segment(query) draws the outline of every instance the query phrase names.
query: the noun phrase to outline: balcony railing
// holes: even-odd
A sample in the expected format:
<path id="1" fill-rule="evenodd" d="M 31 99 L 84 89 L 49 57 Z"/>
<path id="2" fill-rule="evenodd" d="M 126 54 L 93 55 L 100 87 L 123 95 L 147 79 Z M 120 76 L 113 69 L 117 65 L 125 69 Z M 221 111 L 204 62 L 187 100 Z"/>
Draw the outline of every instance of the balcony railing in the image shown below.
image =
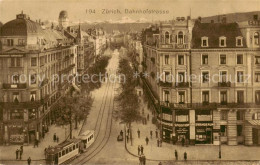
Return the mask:
<path id="1" fill-rule="evenodd" d="M 231 82 L 218 82 L 218 87 L 231 87 Z"/>
<path id="2" fill-rule="evenodd" d="M 174 48 L 177 49 L 188 49 L 188 47 L 189 49 L 188 44 L 174 44 Z"/>
<path id="3" fill-rule="evenodd" d="M 160 43 L 159 48 L 166 49 L 172 49 L 173 47 L 173 45 L 171 44 L 161 44 Z"/>
<path id="4" fill-rule="evenodd" d="M 163 87 L 172 87 L 172 82 L 168 82 L 164 81 L 166 82 L 162 81 L 159 81 L 159 85 Z"/>
<path id="5" fill-rule="evenodd" d="M 189 45 L 187 43 L 183 44 L 171 43 L 169 44 L 159 44 L 159 48 L 164 49 L 188 49 L 189 47 Z"/>
<path id="6" fill-rule="evenodd" d="M 41 100 L 37 100 L 35 101 L 19 102 L 3 102 L 3 106 L 6 107 L 15 108 L 19 109 L 20 108 L 35 108 L 39 107 L 42 103 Z"/>
<path id="7" fill-rule="evenodd" d="M 186 103 L 182 104 L 178 103 L 171 103 L 163 101 L 161 101 L 160 104 L 162 106 L 174 109 L 196 109 L 194 110 L 202 109 L 200 110 L 208 109 L 206 110 L 221 108 L 260 108 L 260 106 L 259 104 L 251 103 L 243 103 L 245 104 L 237 103 L 226 103 L 225 101 L 225 104 L 221 103 Z"/>
<path id="8" fill-rule="evenodd" d="M 11 84 L 3 83 L 3 89 L 26 89 L 27 88 L 27 84 L 25 83 Z"/>
<path id="9" fill-rule="evenodd" d="M 177 88 L 185 88 L 189 87 L 189 82 L 176 82 L 175 85 Z"/>

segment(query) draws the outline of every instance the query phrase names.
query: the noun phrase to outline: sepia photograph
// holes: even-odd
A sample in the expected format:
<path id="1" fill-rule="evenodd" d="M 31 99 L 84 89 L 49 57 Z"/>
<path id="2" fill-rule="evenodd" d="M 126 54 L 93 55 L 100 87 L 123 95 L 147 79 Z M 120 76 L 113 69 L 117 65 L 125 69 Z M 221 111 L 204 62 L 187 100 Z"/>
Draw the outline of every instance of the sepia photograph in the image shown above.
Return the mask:
<path id="1" fill-rule="evenodd" d="M 0 0 L 0 165 L 204 165 L 260 165 L 260 0 Z"/>

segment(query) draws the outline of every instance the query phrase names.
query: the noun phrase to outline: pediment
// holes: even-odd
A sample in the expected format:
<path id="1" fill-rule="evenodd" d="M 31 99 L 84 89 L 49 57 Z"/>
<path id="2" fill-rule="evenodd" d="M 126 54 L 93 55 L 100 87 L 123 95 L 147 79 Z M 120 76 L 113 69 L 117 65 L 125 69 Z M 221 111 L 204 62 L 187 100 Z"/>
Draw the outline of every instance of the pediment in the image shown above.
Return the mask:
<path id="1" fill-rule="evenodd" d="M 15 53 L 13 54 L 20 53 L 25 53 L 27 52 L 23 49 L 16 48 L 12 48 L 10 49 L 4 50 L 1 52 L 6 53 Z"/>

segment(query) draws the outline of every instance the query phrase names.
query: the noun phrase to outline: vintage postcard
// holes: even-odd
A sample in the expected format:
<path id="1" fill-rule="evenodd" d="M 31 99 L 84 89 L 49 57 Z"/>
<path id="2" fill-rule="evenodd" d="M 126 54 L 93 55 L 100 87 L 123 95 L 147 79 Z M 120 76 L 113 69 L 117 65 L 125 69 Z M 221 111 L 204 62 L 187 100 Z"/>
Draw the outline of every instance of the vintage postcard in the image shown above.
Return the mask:
<path id="1" fill-rule="evenodd" d="M 211 164 L 260 165 L 260 0 L 110 0 L 0 0 L 0 165 L 81 165 L 85 164 L 132 165 L 176 165 L 189 164 L 206 165 Z"/>

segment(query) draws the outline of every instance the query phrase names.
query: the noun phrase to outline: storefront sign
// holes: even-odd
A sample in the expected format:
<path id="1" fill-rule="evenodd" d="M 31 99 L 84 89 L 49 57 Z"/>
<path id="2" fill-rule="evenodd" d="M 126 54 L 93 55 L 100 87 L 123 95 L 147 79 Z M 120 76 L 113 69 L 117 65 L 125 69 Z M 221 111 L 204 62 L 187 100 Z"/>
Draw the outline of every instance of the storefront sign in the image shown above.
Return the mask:
<path id="1" fill-rule="evenodd" d="M 185 134 L 189 131 L 187 127 L 178 127 L 177 129 L 176 127 L 176 132 L 179 134 Z"/>
<path id="2" fill-rule="evenodd" d="M 183 124 L 175 123 L 175 125 L 174 123 L 175 127 L 189 127 L 189 124 Z"/>
<path id="3" fill-rule="evenodd" d="M 196 126 L 213 126 L 215 124 L 211 123 L 196 123 Z"/>
<path id="4" fill-rule="evenodd" d="M 248 25 L 260 26 L 260 21 L 256 20 L 258 21 L 254 21 L 250 20 L 248 21 Z"/>

